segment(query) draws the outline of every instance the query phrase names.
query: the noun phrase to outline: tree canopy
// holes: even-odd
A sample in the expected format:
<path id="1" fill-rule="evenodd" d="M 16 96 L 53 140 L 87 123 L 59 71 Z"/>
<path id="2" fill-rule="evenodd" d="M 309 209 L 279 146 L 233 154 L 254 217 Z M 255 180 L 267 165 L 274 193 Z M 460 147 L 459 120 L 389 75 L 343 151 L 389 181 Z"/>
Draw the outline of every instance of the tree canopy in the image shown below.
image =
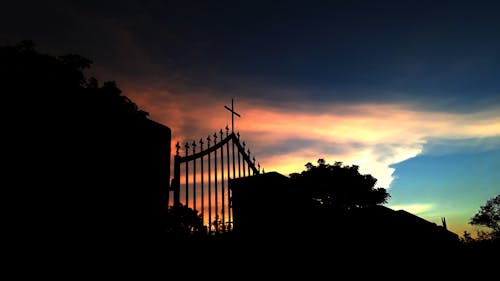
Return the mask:
<path id="1" fill-rule="evenodd" d="M 369 174 L 360 174 L 358 165 L 345 165 L 341 162 L 335 162 L 333 165 L 326 163 L 324 159 L 319 159 L 316 166 L 310 163 L 305 164 L 306 169 L 300 173 L 296 173 L 290 174 L 290 178 L 298 184 L 306 187 L 314 204 L 344 209 L 360 208 L 380 204 L 385 204 L 390 196 L 387 192 L 385 188 L 375 188 L 377 179 Z"/>
<path id="2" fill-rule="evenodd" d="M 185 238 L 186 237 L 197 234 L 204 234 L 206 231 L 201 216 L 196 209 L 194 210 L 184 205 L 177 206 L 170 206 L 166 218 L 166 230 L 167 234 Z"/>
<path id="3" fill-rule="evenodd" d="M 79 118 L 83 115 L 94 115 L 97 110 L 102 118 L 104 114 L 108 116 L 131 116 L 141 118 L 147 117 L 148 113 L 139 109 L 137 105 L 124 95 L 113 80 L 104 82 L 100 88 L 97 79 L 93 77 L 87 78 L 83 71 L 91 67 L 92 61 L 77 54 L 68 54 L 60 56 L 54 56 L 38 52 L 35 48 L 35 44 L 31 41 L 23 41 L 14 46 L 0 46 L 0 58 L 2 62 L 0 72 L 4 83 L 10 91 L 8 98 L 15 100 L 10 102 L 11 107 L 22 108 L 30 107 L 26 112 L 31 113 L 35 116 L 45 116 L 50 113 L 67 118 Z"/>
<path id="4" fill-rule="evenodd" d="M 500 238 L 500 195 L 499 195 L 486 201 L 484 205 L 480 207 L 479 211 L 471 218 L 469 223 L 473 225 L 478 225 L 487 227 L 492 230 L 491 235 L 495 238 Z"/>

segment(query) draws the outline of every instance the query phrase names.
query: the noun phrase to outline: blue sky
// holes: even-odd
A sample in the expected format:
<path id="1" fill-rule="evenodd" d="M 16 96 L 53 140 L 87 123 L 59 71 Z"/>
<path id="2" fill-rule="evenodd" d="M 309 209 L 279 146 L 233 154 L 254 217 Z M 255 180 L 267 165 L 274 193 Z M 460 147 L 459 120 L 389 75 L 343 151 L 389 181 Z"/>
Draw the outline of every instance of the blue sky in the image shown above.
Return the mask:
<path id="1" fill-rule="evenodd" d="M 481 228 L 471 227 L 465 227 L 461 224 L 478 211 L 478 206 L 483 205 L 486 201 L 499 193 L 500 174 L 496 171 L 500 168 L 500 150 L 498 146 L 499 140 L 495 139 L 470 139 L 463 141 L 440 140 L 429 144 L 420 155 L 402 162 L 392 165 L 395 169 L 395 179 L 391 186 L 391 205 L 397 208 L 399 204 L 406 206 L 424 218 L 438 223 L 442 217 L 446 217 L 449 227 L 456 231 L 465 230 L 473 233 Z M 493 141 L 497 145 L 490 145 Z"/>
<path id="2" fill-rule="evenodd" d="M 322 158 L 331 164 L 335 161 L 359 165 L 362 172 L 372 173 L 392 196 L 389 206 L 406 209 L 438 224 L 444 215 L 451 229 L 460 235 L 465 229 L 473 231 L 467 222 L 485 201 L 500 193 L 499 171 L 500 141 L 500 28 L 500 4 L 493 1 L 218 1 L 144 1 L 39 1 L 6 4 L 0 13 L 0 44 L 14 44 L 24 39 L 33 39 L 41 51 L 55 54 L 78 53 L 95 61 L 88 74 L 96 76 L 100 81 L 115 80 L 125 93 L 156 120 L 172 128 L 174 141 L 192 140 L 212 133 L 227 124 L 230 117 L 223 108 L 234 96 L 237 110 L 242 116 L 236 124 L 266 171 L 275 170 L 284 174 L 303 171 L 304 164 Z"/>

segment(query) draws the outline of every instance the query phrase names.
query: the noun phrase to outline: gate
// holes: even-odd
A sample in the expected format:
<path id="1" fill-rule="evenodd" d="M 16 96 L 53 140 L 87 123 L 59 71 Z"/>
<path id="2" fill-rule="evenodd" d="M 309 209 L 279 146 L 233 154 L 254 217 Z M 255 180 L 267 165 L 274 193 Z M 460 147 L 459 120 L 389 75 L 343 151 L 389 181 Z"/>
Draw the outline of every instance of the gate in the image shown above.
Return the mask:
<path id="1" fill-rule="evenodd" d="M 198 211 L 209 232 L 219 232 L 232 231 L 232 215 L 231 192 L 229 185 L 230 180 L 237 178 L 260 174 L 260 164 L 255 162 L 255 157 L 250 158 L 250 151 L 243 140 L 241 144 L 239 133 L 230 132 L 226 125 L 225 132 L 225 137 L 222 129 L 217 133 L 207 137 L 205 143 L 203 139 L 191 143 L 186 142 L 184 146 L 184 156 L 180 155 L 181 144 L 177 143 L 174 159 L 174 176 L 172 180 L 173 200 L 174 205 L 184 205 Z"/>

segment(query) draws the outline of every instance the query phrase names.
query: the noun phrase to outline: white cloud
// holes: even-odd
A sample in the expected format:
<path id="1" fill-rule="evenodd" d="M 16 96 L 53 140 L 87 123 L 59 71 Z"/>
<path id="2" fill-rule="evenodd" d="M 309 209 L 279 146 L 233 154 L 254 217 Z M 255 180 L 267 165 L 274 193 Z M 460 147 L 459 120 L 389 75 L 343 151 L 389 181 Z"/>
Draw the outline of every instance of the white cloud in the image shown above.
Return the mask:
<path id="1" fill-rule="evenodd" d="M 285 109 L 261 108 L 246 108 L 248 119 L 241 121 L 247 135 L 252 135 L 252 143 L 263 145 L 271 142 L 273 146 L 287 145 L 287 140 L 292 137 L 311 140 L 315 143 L 323 143 L 324 145 L 302 149 L 284 154 L 266 155 L 259 156 L 260 161 L 267 167 L 285 174 L 302 171 L 306 162 L 314 162 L 319 158 L 323 158 L 328 162 L 341 161 L 347 164 L 355 164 L 360 166 L 360 173 L 370 173 L 379 180 L 377 186 L 389 188 L 394 179 L 392 175 L 395 170 L 389 166 L 419 155 L 428 139 L 439 137 L 456 138 L 500 136 L 500 118 L 496 111 L 465 115 L 419 111 L 400 105 L 363 104 L 365 105 L 343 105 L 342 115 L 335 115 L 336 110 L 334 105 L 329 112 L 333 114 L 317 113 L 318 112 L 327 112 L 323 109 L 315 112 L 307 111 L 289 111 Z M 337 149 L 328 149 L 333 146 Z"/>
<path id="2" fill-rule="evenodd" d="M 409 204 L 407 205 L 391 205 L 387 206 L 395 210 L 404 210 L 415 215 L 419 215 L 425 213 L 429 211 L 433 208 L 433 205 L 431 204 Z"/>

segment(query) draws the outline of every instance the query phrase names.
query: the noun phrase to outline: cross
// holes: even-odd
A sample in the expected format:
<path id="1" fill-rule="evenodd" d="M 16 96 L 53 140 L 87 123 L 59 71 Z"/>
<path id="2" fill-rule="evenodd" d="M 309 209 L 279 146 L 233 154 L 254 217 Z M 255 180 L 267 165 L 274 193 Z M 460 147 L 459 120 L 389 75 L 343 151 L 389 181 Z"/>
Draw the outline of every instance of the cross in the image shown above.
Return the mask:
<path id="1" fill-rule="evenodd" d="M 232 113 L 232 133 L 234 133 L 234 115 L 235 115 L 241 118 L 241 117 L 238 113 L 234 111 L 234 99 L 232 98 L 231 108 L 230 108 L 226 106 L 223 106 Z"/>

